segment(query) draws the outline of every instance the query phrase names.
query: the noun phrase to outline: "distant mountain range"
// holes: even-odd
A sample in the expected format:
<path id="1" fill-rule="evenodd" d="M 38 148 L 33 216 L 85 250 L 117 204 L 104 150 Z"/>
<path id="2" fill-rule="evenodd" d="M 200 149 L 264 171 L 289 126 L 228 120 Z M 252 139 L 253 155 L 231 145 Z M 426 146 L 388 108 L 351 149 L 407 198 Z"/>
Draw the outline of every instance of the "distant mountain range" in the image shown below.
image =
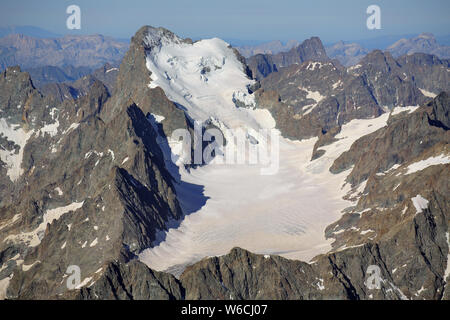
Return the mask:
<path id="1" fill-rule="evenodd" d="M 33 26 L 8 26 L 6 27 L 0 27 L 0 37 L 4 37 L 11 34 L 21 34 L 32 37 L 39 38 L 52 38 L 61 37 L 62 35 L 37 27 Z"/>
<path id="2" fill-rule="evenodd" d="M 60 35 L 35 26 L 10 26 L 0 28 L 0 71 L 9 66 L 19 65 L 25 70 L 38 67 L 54 66 L 63 68 L 69 65 L 76 67 L 88 67 L 93 70 L 101 67 L 106 63 L 119 63 L 129 46 L 129 42 L 122 39 L 116 39 L 100 35 Z M 432 33 L 423 33 L 419 35 L 387 36 L 354 41 L 341 41 L 324 46 L 327 56 L 332 59 L 336 59 L 344 66 L 356 65 L 359 61 L 373 49 L 389 50 L 395 58 L 405 54 L 420 53 L 434 54 L 441 59 L 450 58 L 450 36 L 435 37 Z M 248 58 L 261 54 L 275 55 L 280 54 L 284 55 L 302 44 L 296 40 L 290 40 L 284 43 L 278 40 L 263 43 L 256 41 L 249 41 L 230 39 L 228 42 L 235 46 L 243 57 Z"/>
<path id="3" fill-rule="evenodd" d="M 442 59 L 450 58 L 450 46 L 439 45 L 434 35 L 430 33 L 423 33 L 418 36 L 413 38 L 407 39 L 401 39 L 396 42 L 387 48 L 388 52 L 389 51 L 396 57 L 406 54 L 420 53 L 424 53 L 433 54 L 437 56 Z"/>
<path id="4" fill-rule="evenodd" d="M 77 67 L 69 66 L 61 67 L 47 66 L 35 68 L 31 68 L 23 71 L 28 72 L 33 80 L 33 85 L 45 96 L 53 96 L 56 100 L 61 101 L 68 99 L 77 99 L 87 94 L 94 82 L 101 81 L 110 94 L 113 92 L 114 86 L 118 72 L 119 63 L 113 65 L 106 63 L 105 65 L 95 70 L 87 67 Z"/>
<path id="5" fill-rule="evenodd" d="M 362 58 L 371 51 L 363 47 L 357 43 L 345 43 L 344 41 L 340 41 L 330 46 L 326 47 L 326 52 L 328 56 L 336 59 L 345 66 L 349 66 L 357 64 Z"/>
<path id="6" fill-rule="evenodd" d="M 384 49 L 390 52 L 395 57 L 399 57 L 406 54 L 423 53 L 435 55 L 441 59 L 446 59 L 450 58 L 450 46 L 440 44 L 435 36 L 430 33 L 423 33 L 417 36 L 412 36 L 408 38 L 402 38 L 389 45 L 376 47 L 379 49 Z M 344 66 L 356 65 L 359 61 L 373 49 L 370 44 L 363 41 L 358 43 L 354 42 L 349 43 L 347 42 L 341 41 L 326 47 L 327 54 L 330 58 L 339 60 Z M 443 37 L 443 43 L 447 43 Z M 389 36 L 388 39 L 392 39 Z"/>
<path id="7" fill-rule="evenodd" d="M 97 68 L 108 62 L 112 64 L 121 60 L 128 48 L 128 44 L 124 42 L 100 35 L 92 35 L 66 36 L 59 38 L 40 38 L 32 37 L 20 34 L 10 34 L 0 39 L 0 69 L 4 69 L 9 66 L 18 65 L 25 69 L 43 66 L 53 66 L 62 67 L 67 65 L 71 65 L 75 67 L 84 67 Z"/>
<path id="8" fill-rule="evenodd" d="M 289 51 L 291 49 L 300 45 L 300 42 L 296 40 L 290 40 L 285 44 L 278 40 L 272 41 L 256 45 L 249 45 L 241 46 L 237 48 L 242 55 L 247 58 L 257 54 L 274 54 L 285 51 Z"/>
<path id="9" fill-rule="evenodd" d="M 436 37 L 430 33 L 423 33 L 417 36 L 413 35 L 407 35 L 399 39 L 399 36 L 388 36 L 371 39 L 350 42 L 346 41 L 342 41 L 324 46 L 328 57 L 339 60 L 345 66 L 349 66 L 357 64 L 360 60 L 372 50 L 374 49 L 389 50 L 395 58 L 405 54 L 420 53 L 434 54 L 442 59 L 450 58 L 450 46 L 446 45 L 449 41 L 449 37 Z M 273 41 L 256 45 L 242 46 L 236 47 L 242 55 L 247 58 L 257 54 L 275 54 L 288 51 L 301 44 L 295 40 L 290 40 L 284 45 L 279 41 Z"/>

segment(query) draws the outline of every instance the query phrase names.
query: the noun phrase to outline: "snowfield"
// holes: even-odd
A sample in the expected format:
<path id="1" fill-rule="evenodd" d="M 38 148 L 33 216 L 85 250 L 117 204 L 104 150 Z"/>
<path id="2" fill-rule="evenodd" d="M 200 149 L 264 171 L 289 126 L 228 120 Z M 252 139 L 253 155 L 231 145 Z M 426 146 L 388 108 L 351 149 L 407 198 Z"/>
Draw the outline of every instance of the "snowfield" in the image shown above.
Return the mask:
<path id="1" fill-rule="evenodd" d="M 183 267 L 209 256 L 218 256 L 228 253 L 231 248 L 238 246 L 257 253 L 282 255 L 287 258 L 309 261 L 316 255 L 330 250 L 332 240 L 325 239 L 324 228 L 341 217 L 341 210 L 352 204 L 342 198 L 351 188 L 343 183 L 348 171 L 333 176 L 329 171 L 329 167 L 340 154 L 348 149 L 355 140 L 386 125 L 389 113 L 377 118 L 365 120 L 355 120 L 344 126 L 337 142 L 322 148 L 326 152 L 323 156 L 311 162 L 312 149 L 317 138 L 295 141 L 279 138 L 279 170 L 273 175 L 261 175 L 262 164 L 210 164 L 187 172 L 180 167 L 181 180 L 204 187 L 204 194 L 208 199 L 200 209 L 186 216 L 177 227 L 161 232 L 153 247 L 142 251 L 138 258 L 156 271 L 169 270 L 178 275 Z M 233 102 L 233 97 L 245 95 L 247 102 L 254 98 L 245 89 L 252 81 L 247 78 L 240 63 L 226 42 L 218 39 L 203 40 L 192 44 L 183 43 L 176 39 L 172 41 L 148 39 L 152 43 L 162 43 L 159 47 L 153 49 L 147 56 L 147 67 L 153 73 L 149 87 L 160 86 L 171 100 L 184 107 L 189 116 L 195 120 L 218 119 L 225 128 L 270 129 L 275 127 L 275 121 L 267 110 L 243 108 L 237 108 Z M 182 208 L 193 208 L 193 196 L 178 186 L 177 192 Z M 162 36 L 154 33 L 152 37 Z"/>
<path id="2" fill-rule="evenodd" d="M 450 155 L 446 155 L 442 154 L 437 156 L 426 158 L 428 159 L 418 161 L 418 162 L 413 163 L 408 166 L 406 174 L 411 174 L 425 169 L 429 167 L 429 166 L 440 165 L 444 165 L 450 163 Z"/>
<path id="3" fill-rule="evenodd" d="M 229 128 L 248 127 L 259 128 L 258 124 L 248 113 L 247 109 L 237 108 L 233 102 L 233 97 L 240 99 L 247 105 L 254 103 L 253 97 L 248 94 L 247 86 L 251 85 L 254 81 L 249 79 L 243 72 L 243 66 L 236 57 L 233 50 L 229 48 L 227 43 L 217 38 L 199 41 L 192 44 L 182 43 L 180 38 L 170 41 L 161 41 L 162 45 L 150 52 L 147 58 L 147 67 L 152 73 L 149 88 L 162 87 L 169 99 L 186 108 L 189 115 L 194 119 L 202 122 L 211 118 L 219 119 Z"/>
<path id="4" fill-rule="evenodd" d="M 47 210 L 43 217 L 43 222 L 35 229 L 29 232 L 23 232 L 19 234 L 10 235 L 5 238 L 4 242 L 10 241 L 15 242 L 22 242 L 26 243 L 29 247 L 34 247 L 38 246 L 41 242 L 44 233 L 46 229 L 48 224 L 50 224 L 54 221 L 59 219 L 64 214 L 71 211 L 75 211 L 83 206 L 84 201 L 80 202 L 74 202 L 66 206 Z"/>
<path id="5" fill-rule="evenodd" d="M 6 150 L 0 147 L 0 159 L 6 163 L 7 174 L 12 182 L 14 182 L 22 175 L 23 171 L 21 167 L 23 156 L 24 148 L 28 140 L 34 132 L 32 130 L 28 131 L 24 130 L 20 125 L 9 125 L 6 119 L 0 118 L 0 136 L 2 136 L 8 140 L 13 142 L 19 148 L 17 154 L 14 149 L 12 150 Z"/>

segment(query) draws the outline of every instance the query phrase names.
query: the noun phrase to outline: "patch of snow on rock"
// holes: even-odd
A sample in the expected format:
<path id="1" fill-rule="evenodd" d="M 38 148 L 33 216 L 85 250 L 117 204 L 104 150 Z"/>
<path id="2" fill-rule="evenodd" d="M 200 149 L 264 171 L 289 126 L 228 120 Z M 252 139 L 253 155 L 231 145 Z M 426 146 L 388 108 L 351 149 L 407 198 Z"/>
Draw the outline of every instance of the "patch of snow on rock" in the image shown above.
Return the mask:
<path id="1" fill-rule="evenodd" d="M 419 193 L 416 197 L 414 197 L 411 199 L 416 210 L 416 213 L 421 213 L 423 210 L 428 208 L 428 205 L 429 201 L 421 196 Z"/>
<path id="2" fill-rule="evenodd" d="M 450 155 L 446 155 L 442 154 L 441 155 L 427 158 L 428 159 L 418 161 L 418 162 L 413 163 L 408 166 L 406 174 L 411 174 L 425 169 L 429 167 L 430 166 L 438 165 L 442 165 L 450 163 Z"/>

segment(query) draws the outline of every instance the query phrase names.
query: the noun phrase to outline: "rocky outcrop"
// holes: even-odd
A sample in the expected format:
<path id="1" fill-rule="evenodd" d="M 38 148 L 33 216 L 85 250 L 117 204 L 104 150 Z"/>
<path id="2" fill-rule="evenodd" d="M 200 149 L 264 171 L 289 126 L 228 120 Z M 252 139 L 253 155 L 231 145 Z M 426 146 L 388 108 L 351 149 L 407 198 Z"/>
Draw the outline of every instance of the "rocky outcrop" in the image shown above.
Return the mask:
<path id="1" fill-rule="evenodd" d="M 84 288 L 75 293 L 71 291 L 70 298 L 88 300 L 179 300 L 184 298 L 184 289 L 176 278 L 169 274 L 154 271 L 150 269 L 144 264 L 135 260 L 126 264 L 113 262 L 106 266 L 104 271 L 101 276 L 93 285 L 88 288 Z"/>
<path id="2" fill-rule="evenodd" d="M 350 73 L 363 79 L 379 106 L 391 109 L 397 106 L 408 106 L 419 105 L 425 102 L 427 99 L 410 79 L 414 79 L 413 75 L 408 76 L 407 72 L 389 53 L 378 50 L 374 50 L 362 59 L 360 64 L 350 69 Z"/>
<path id="3" fill-rule="evenodd" d="M 402 57 L 396 60 L 388 53 L 375 50 L 364 57 L 358 65 L 347 68 L 343 68 L 334 62 L 306 62 L 302 64 L 283 68 L 260 81 L 261 87 L 256 93 L 256 98 L 260 107 L 270 110 L 277 122 L 277 126 L 285 137 L 296 139 L 308 138 L 325 134 L 331 130 L 336 133 L 340 131 L 335 129 L 354 119 L 365 119 L 375 117 L 398 106 L 415 106 L 424 104 L 432 98 L 437 93 L 450 90 L 448 86 L 448 63 L 434 56 L 422 54 Z"/>
<path id="4" fill-rule="evenodd" d="M 152 49 L 155 44 L 151 42 L 152 37 L 150 33 L 152 29 L 148 27 L 142 27 L 135 35 L 131 41 L 129 50 L 123 59 L 114 89 L 119 93 L 114 95 L 109 103 L 109 107 L 105 111 L 103 118 L 108 119 L 113 118 L 119 108 L 129 100 L 134 101 L 146 115 L 152 113 L 164 117 L 161 123 L 163 130 L 167 137 L 171 136 L 172 131 L 179 128 L 187 128 L 190 126 L 183 111 L 177 108 L 177 106 L 167 98 L 161 88 L 156 88 L 152 89 L 148 87 L 150 80 L 151 73 L 146 66 L 146 55 L 148 51 Z M 161 29 L 170 36 L 175 36 L 169 30 Z"/>
<path id="5" fill-rule="evenodd" d="M 284 136 L 295 139 L 307 138 L 320 135 L 355 118 L 365 118 L 376 117 L 385 111 L 378 105 L 371 92 L 362 78 L 351 76 L 331 62 L 322 63 L 318 62 L 306 62 L 301 65 L 294 65 L 272 74 L 261 82 L 261 88 L 256 93 L 256 99 L 261 107 L 270 110 L 277 122 L 278 127 Z M 274 95 L 280 97 L 273 100 Z"/>
<path id="6" fill-rule="evenodd" d="M 447 93 L 443 92 L 435 99 L 425 106 L 410 114 L 408 111 L 395 115 L 391 116 L 388 122 L 388 126 L 361 138 L 352 145 L 350 149 L 335 160 L 330 170 L 332 173 L 338 173 L 353 167 L 352 173 L 347 177 L 347 181 L 354 186 L 367 179 L 369 176 L 387 171 L 395 165 L 398 165 L 411 160 L 419 156 L 429 149 L 440 143 L 450 143 L 450 134 L 447 127 L 444 123 L 448 124 L 448 113 L 450 101 Z"/>
<path id="7" fill-rule="evenodd" d="M 265 299 L 317 299 L 321 297 L 319 279 L 316 279 L 318 275 L 312 266 L 303 262 L 290 260 L 277 256 L 267 256 L 253 254 L 240 248 L 233 248 L 229 254 L 219 257 L 205 259 L 186 269 L 180 279 L 186 291 L 186 298 L 195 300 L 202 299 L 216 299 L 225 300 L 240 299 L 244 300 Z"/>
<path id="8" fill-rule="evenodd" d="M 247 63 L 252 73 L 253 78 L 259 80 L 264 78 L 270 74 L 277 71 L 283 67 L 287 67 L 294 64 L 300 64 L 308 60 L 319 61 L 329 61 L 322 43 L 318 37 L 313 37 L 306 40 L 299 45 L 286 52 L 282 52 L 275 54 L 258 54 L 247 59 Z"/>
<path id="9" fill-rule="evenodd" d="M 295 299 L 299 300 L 334 299 L 348 299 L 352 300 L 369 299 L 401 299 L 406 297 L 395 284 L 384 261 L 385 257 L 377 245 L 368 244 L 357 248 L 353 248 L 340 252 L 331 253 L 320 257 L 311 264 L 284 259 L 278 256 L 256 255 L 239 248 L 232 249 L 230 253 L 224 256 L 206 259 L 188 268 L 181 276 L 181 280 L 186 290 L 186 299 Z M 367 268 L 370 264 L 380 266 L 382 280 L 379 289 L 369 289 L 365 284 L 368 277 Z"/>
<path id="10" fill-rule="evenodd" d="M 398 58 L 397 61 L 401 68 L 400 72 L 403 72 L 404 79 L 413 82 L 416 87 L 429 98 L 435 96 L 441 92 L 449 90 L 448 78 L 449 60 L 442 60 L 433 55 L 421 53 L 417 53 L 409 55 L 405 55 Z"/>

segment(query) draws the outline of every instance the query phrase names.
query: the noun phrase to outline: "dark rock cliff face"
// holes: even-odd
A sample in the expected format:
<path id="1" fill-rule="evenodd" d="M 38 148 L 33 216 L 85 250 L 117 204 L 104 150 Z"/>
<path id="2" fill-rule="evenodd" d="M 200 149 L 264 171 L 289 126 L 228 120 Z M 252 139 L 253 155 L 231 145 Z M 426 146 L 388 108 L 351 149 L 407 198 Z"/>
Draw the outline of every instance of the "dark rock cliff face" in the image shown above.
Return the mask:
<path id="1" fill-rule="evenodd" d="M 396 106 L 417 105 L 423 103 L 426 99 L 421 94 L 418 88 L 409 80 L 407 75 L 402 74 L 402 66 L 388 53 L 384 53 L 378 50 L 374 50 L 361 60 L 360 65 L 362 67 L 353 69 L 352 73 L 362 77 L 375 98 L 378 105 L 384 107 L 391 109 Z"/>
<path id="2" fill-rule="evenodd" d="M 175 104 L 168 99 L 161 88 L 149 89 L 151 72 L 146 68 L 146 54 L 155 44 L 149 40 L 149 27 L 142 27 L 132 38 L 129 50 L 122 61 L 120 69 L 115 86 L 115 90 L 118 94 L 114 95 L 109 103 L 109 107 L 105 111 L 103 117 L 107 119 L 111 118 L 121 106 L 124 103 L 129 100 L 133 101 L 140 107 L 144 114 L 153 113 L 165 117 L 161 124 L 167 137 L 171 135 L 172 131 L 179 128 L 188 128 L 189 124 L 183 111 L 177 108 Z M 175 36 L 169 31 L 164 29 L 164 32 L 169 36 Z"/>
<path id="3" fill-rule="evenodd" d="M 15 68 L 9 69 L 3 73 L 0 85 L 2 92 L 2 117 L 8 118 L 8 125 L 17 125 L 29 133 L 27 143 L 18 150 L 23 153 L 23 159 L 19 164 L 22 171 L 17 180 L 11 181 L 2 165 L 1 193 L 2 226 L 0 247 L 2 268 L 0 275 L 2 279 L 13 276 L 9 284 L 7 297 L 21 299 L 55 297 L 66 293 L 65 273 L 68 265 L 78 265 L 81 270 L 81 280 L 92 281 L 99 276 L 94 272 L 111 260 L 127 262 L 143 249 L 152 245 L 157 231 L 165 229 L 167 221 L 180 219 L 182 214 L 173 185 L 175 179 L 166 167 L 164 157 L 157 140 L 159 134 L 147 117 L 147 113 L 160 111 L 180 113 L 178 121 L 187 125 L 184 116 L 159 90 L 137 91 L 130 86 L 147 88 L 149 78 L 140 78 L 125 74 L 129 62 L 126 58 L 116 85 L 124 95 L 111 97 L 106 87 L 99 81 L 94 82 L 86 95 L 75 100 L 63 100 L 43 97 L 33 86 L 28 75 Z M 135 62 L 145 63 L 145 49 L 134 46 L 127 57 Z M 4 143 L 14 147 L 14 143 L 4 138 Z M 177 123 L 176 115 L 167 123 Z M 124 84 L 131 78 L 133 83 Z M 156 98 L 145 97 L 146 93 Z M 139 57 L 130 53 L 144 55 Z"/>
<path id="4" fill-rule="evenodd" d="M 312 266 L 303 262 L 290 260 L 277 256 L 269 256 L 257 255 L 235 247 L 229 254 L 219 257 L 206 259 L 186 269 L 180 279 L 186 290 L 186 299 L 242 299 L 247 300 L 252 299 L 317 299 L 321 297 L 318 275 Z"/>
<path id="5" fill-rule="evenodd" d="M 96 281 L 94 285 L 88 288 L 84 288 L 78 292 L 71 294 L 70 298 L 86 300 L 93 300 L 97 299 L 108 300 L 179 300 L 184 298 L 184 289 L 176 278 L 169 274 L 154 271 L 150 269 L 142 263 L 137 261 L 132 261 L 128 264 L 114 263 L 110 263 L 100 278 Z"/>
<path id="6" fill-rule="evenodd" d="M 253 56 L 248 59 L 247 63 L 252 72 L 252 77 L 257 80 L 259 80 L 265 77 L 274 72 L 278 72 L 278 67 L 274 62 L 270 54 L 258 54 Z"/>
<path id="7" fill-rule="evenodd" d="M 353 185 L 356 185 L 365 180 L 371 175 L 389 170 L 393 166 L 415 158 L 419 156 L 437 144 L 450 142 L 450 133 L 447 128 L 443 123 L 448 123 L 448 107 L 450 104 L 449 98 L 447 93 L 443 92 L 434 100 L 422 108 L 411 114 L 407 111 L 390 117 L 387 127 L 365 136 L 354 143 L 350 149 L 335 160 L 329 171 L 337 173 L 354 166 L 352 173 L 347 177 L 347 181 Z"/>
<path id="8" fill-rule="evenodd" d="M 442 60 L 433 55 L 421 53 L 416 53 L 409 55 L 405 55 L 398 58 L 397 61 L 403 71 L 411 82 L 413 82 L 416 87 L 438 94 L 442 91 L 448 91 L 449 89 L 448 71 L 445 71 L 450 67 L 449 60 Z"/>

